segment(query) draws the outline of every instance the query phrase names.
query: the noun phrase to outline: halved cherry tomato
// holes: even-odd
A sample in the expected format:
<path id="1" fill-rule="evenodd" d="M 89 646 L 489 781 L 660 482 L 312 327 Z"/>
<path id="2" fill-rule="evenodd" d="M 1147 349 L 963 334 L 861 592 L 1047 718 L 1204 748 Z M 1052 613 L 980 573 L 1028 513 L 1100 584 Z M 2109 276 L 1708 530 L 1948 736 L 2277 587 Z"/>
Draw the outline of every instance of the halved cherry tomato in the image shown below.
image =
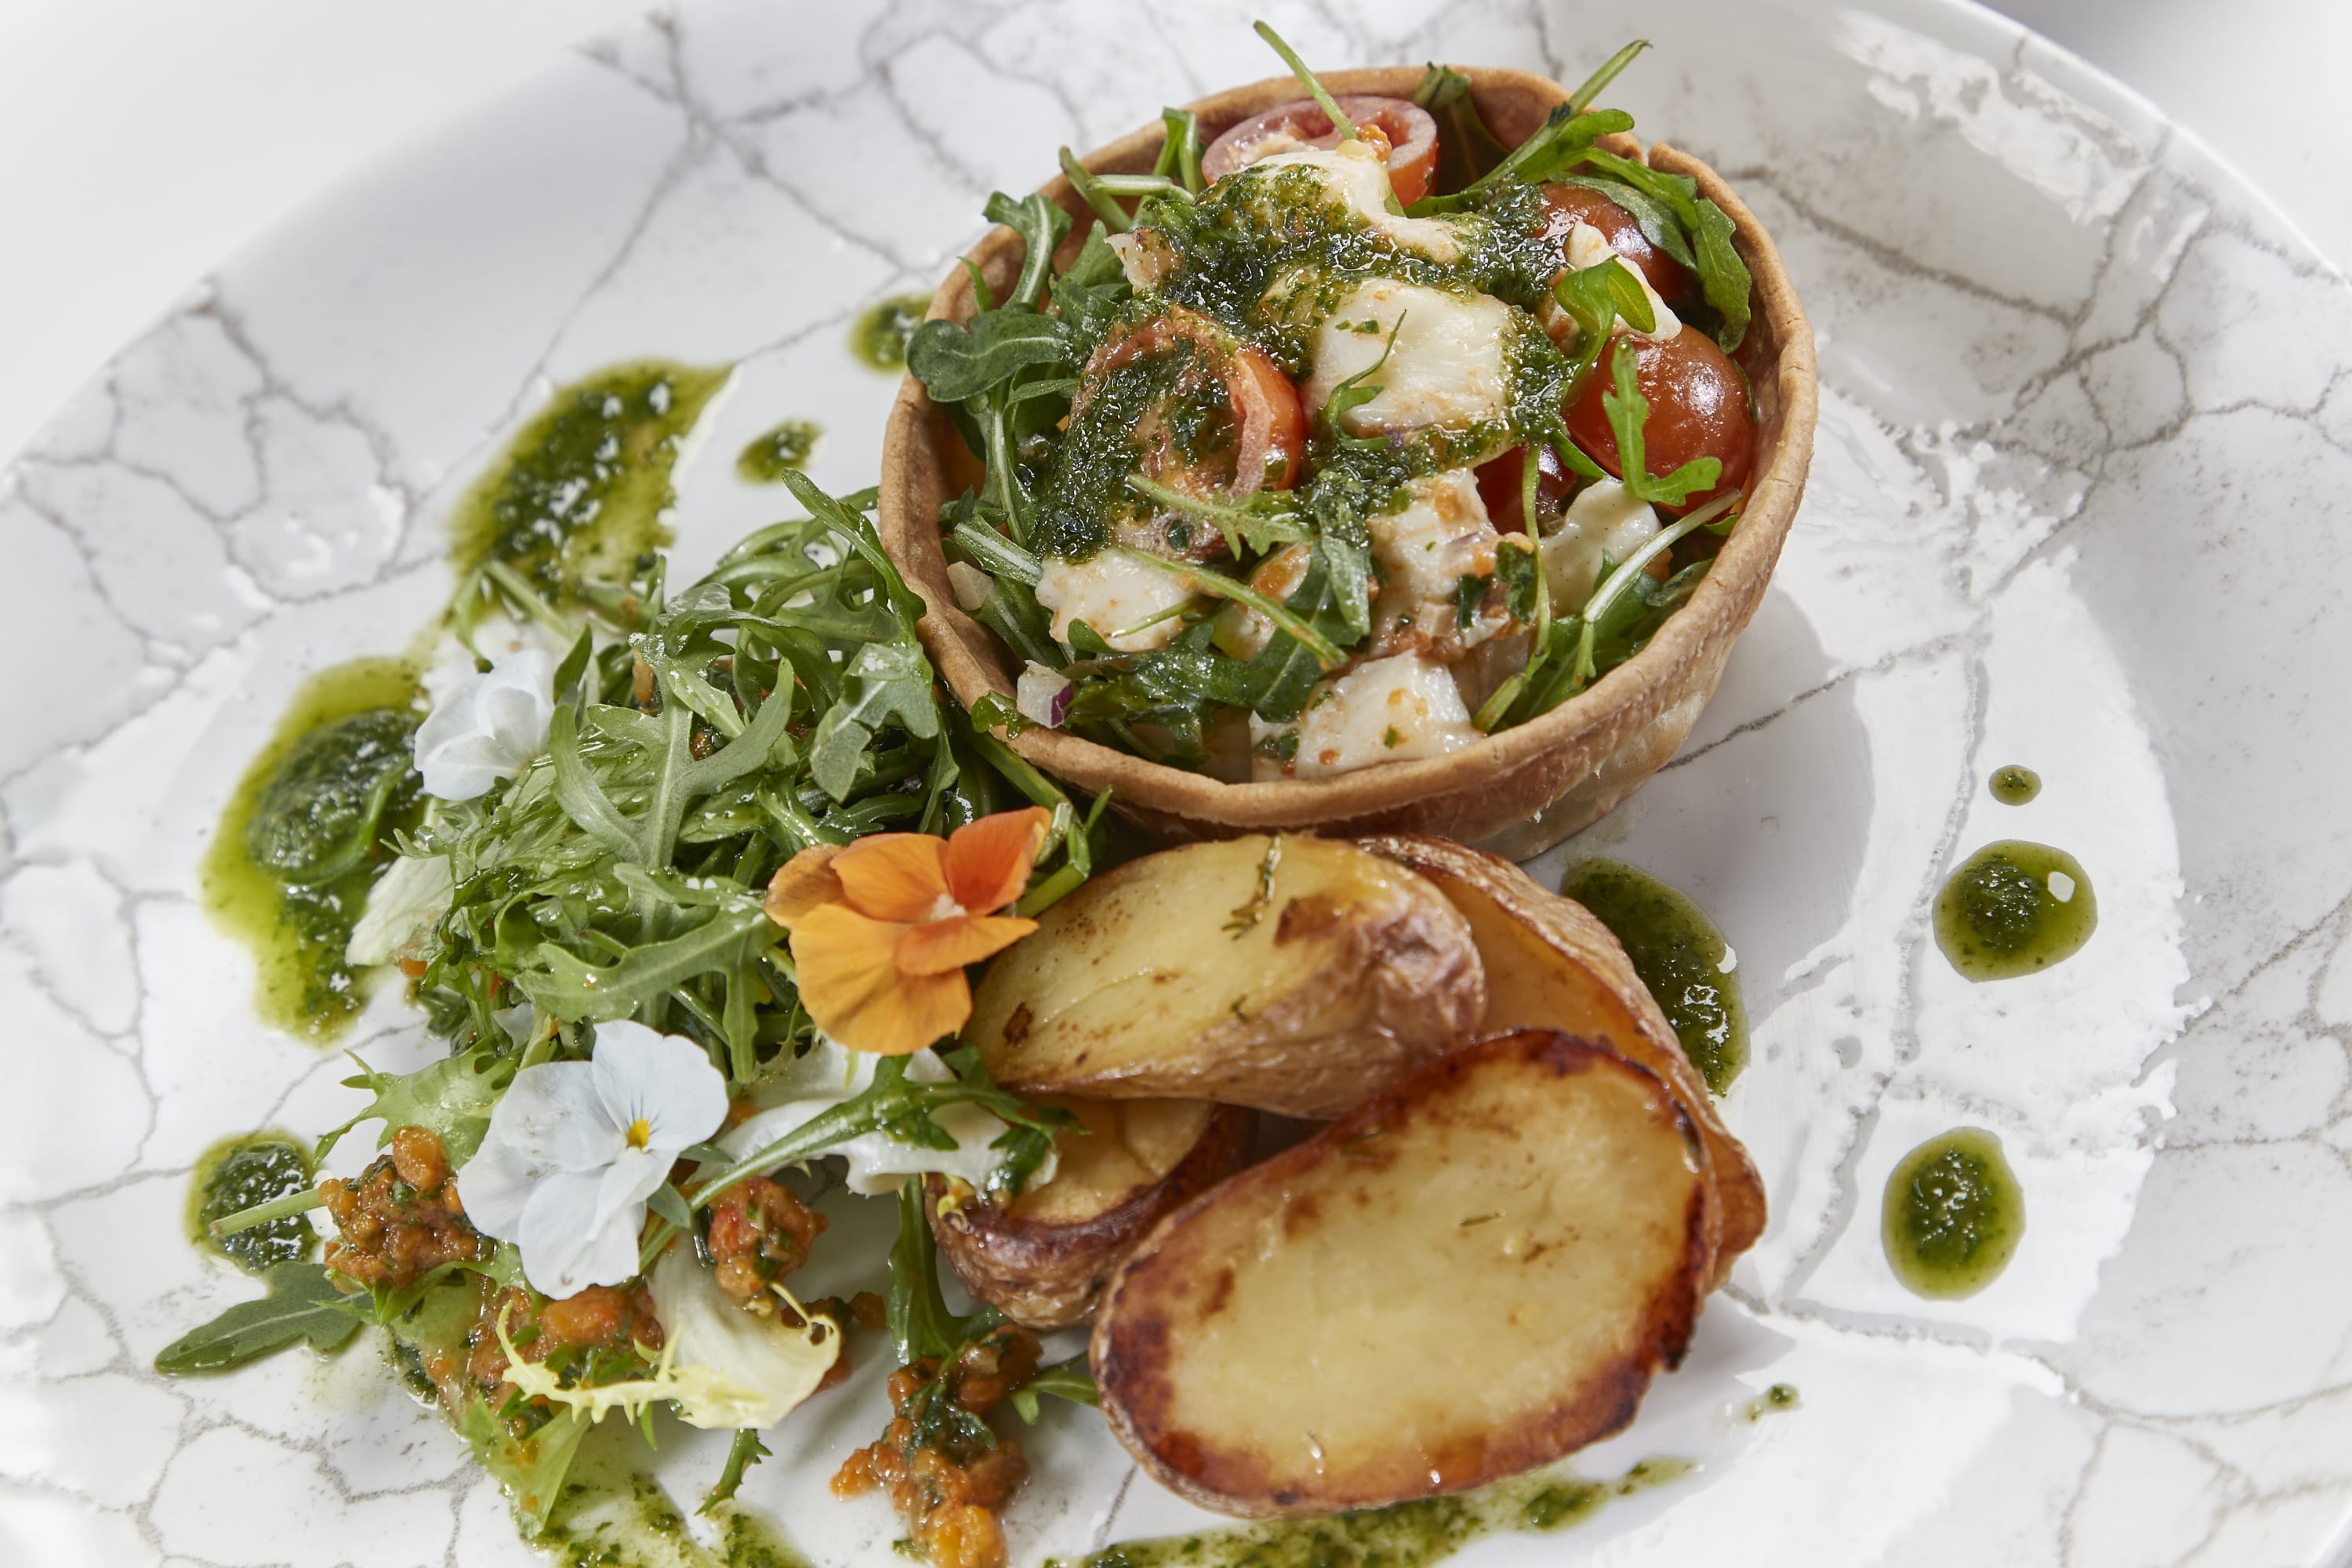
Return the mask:
<path id="1" fill-rule="evenodd" d="M 1410 205 L 1429 194 L 1437 168 L 1437 125 L 1429 112 L 1407 100 L 1369 95 L 1346 95 L 1336 100 L 1361 133 L 1376 130 L 1387 143 L 1390 181 L 1401 204 Z M 1212 183 L 1263 159 L 1283 153 L 1335 146 L 1339 140 L 1328 116 L 1310 99 L 1285 104 L 1229 128 L 1211 143 L 1202 156 L 1202 175 Z"/>
<path id="2" fill-rule="evenodd" d="M 1088 362 L 1071 414 L 1077 419 L 1106 376 L 1123 366 L 1182 349 L 1191 354 L 1162 404 L 1146 411 L 1137 423 L 1146 477 L 1203 500 L 1242 500 L 1264 489 L 1290 489 L 1299 479 L 1307 434 L 1307 419 L 1297 387 L 1269 355 L 1197 311 L 1172 306 L 1149 321 L 1104 341 Z M 1231 429 L 1206 442 L 1182 438 L 1166 404 L 1206 392 L 1212 376 L 1221 384 Z"/>
<path id="3" fill-rule="evenodd" d="M 1646 467 L 1652 476 L 1664 477 L 1692 459 L 1713 455 L 1722 465 L 1717 487 L 1692 496 L 1683 507 L 1665 509 L 1679 515 L 1745 483 L 1753 468 L 1756 434 L 1745 377 L 1708 336 L 1686 324 L 1675 337 L 1661 342 L 1632 334 L 1620 335 L 1606 348 L 1586 389 L 1566 413 L 1568 427 L 1578 446 L 1612 474 L 1622 475 L 1621 456 L 1601 398 L 1613 386 L 1615 359 L 1633 345 L 1636 386 L 1650 406 L 1643 430 Z"/>
<path id="4" fill-rule="evenodd" d="M 1687 295 L 1693 282 L 1687 270 L 1647 238 L 1632 213 L 1599 192 L 1577 184 L 1546 184 L 1541 187 L 1542 209 L 1541 238 L 1565 251 L 1570 229 L 1580 221 L 1601 231 L 1616 255 L 1642 272 L 1659 297 L 1673 305 Z"/>

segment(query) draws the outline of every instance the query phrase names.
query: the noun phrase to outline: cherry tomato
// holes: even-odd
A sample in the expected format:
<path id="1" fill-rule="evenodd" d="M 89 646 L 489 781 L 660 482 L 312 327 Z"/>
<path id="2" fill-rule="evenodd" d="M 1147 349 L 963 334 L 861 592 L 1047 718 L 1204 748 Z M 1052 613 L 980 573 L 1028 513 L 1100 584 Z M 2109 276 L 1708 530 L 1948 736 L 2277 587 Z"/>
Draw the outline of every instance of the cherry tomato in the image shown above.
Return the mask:
<path id="1" fill-rule="evenodd" d="M 1713 455 L 1722 465 L 1717 487 L 1693 495 L 1683 507 L 1664 509 L 1678 514 L 1706 503 L 1727 489 L 1744 486 L 1753 467 L 1756 434 L 1745 377 L 1708 336 L 1686 324 L 1675 337 L 1663 342 L 1621 334 L 1605 350 L 1587 388 L 1567 410 L 1567 426 L 1579 447 L 1612 473 L 1622 476 L 1620 454 L 1602 404 L 1603 394 L 1613 386 L 1615 359 L 1633 345 L 1636 386 L 1650 406 L 1644 428 L 1645 464 L 1652 476 L 1664 477 L 1692 459 Z"/>
<path id="2" fill-rule="evenodd" d="M 1576 184 L 1547 184 L 1542 186 L 1542 238 L 1559 247 L 1564 255 L 1570 229 L 1579 222 L 1592 226 L 1603 235 L 1617 256 L 1642 272 L 1659 297 L 1673 305 L 1689 294 L 1693 281 L 1685 268 L 1658 247 L 1644 234 L 1632 213 L 1599 192 Z"/>
<path id="3" fill-rule="evenodd" d="M 1406 100 L 1368 95 L 1347 95 L 1337 100 L 1341 110 L 1370 141 L 1373 130 L 1387 142 L 1390 180 L 1400 203 L 1408 205 L 1430 193 L 1437 169 L 1437 125 L 1428 111 Z M 1330 148 L 1339 140 L 1328 115 L 1310 99 L 1282 105 L 1228 129 L 1212 142 L 1203 154 L 1202 174 L 1211 183 L 1269 156 L 1310 148 Z"/>
<path id="4" fill-rule="evenodd" d="M 1266 353 L 1237 338 L 1211 319 L 1181 307 L 1172 307 L 1135 329 L 1106 340 L 1088 362 L 1072 415 L 1075 420 L 1103 377 L 1123 365 L 1189 344 L 1194 358 L 1179 378 L 1171 397 L 1199 391 L 1201 378 L 1213 375 L 1222 384 L 1234 437 L 1203 458 L 1181 451 L 1171 432 L 1164 440 L 1154 437 L 1166 426 L 1148 412 L 1138 427 L 1146 443 L 1145 476 L 1207 500 L 1244 498 L 1263 489 L 1288 489 L 1299 478 L 1307 425 L 1297 388 Z"/>
<path id="5" fill-rule="evenodd" d="M 1475 471 L 1476 483 L 1489 518 L 1499 532 L 1524 533 L 1525 521 L 1522 506 L 1525 447 L 1517 447 L 1479 466 Z M 1550 446 L 1538 446 L 1538 513 L 1546 525 L 1560 514 L 1572 479 Z"/>

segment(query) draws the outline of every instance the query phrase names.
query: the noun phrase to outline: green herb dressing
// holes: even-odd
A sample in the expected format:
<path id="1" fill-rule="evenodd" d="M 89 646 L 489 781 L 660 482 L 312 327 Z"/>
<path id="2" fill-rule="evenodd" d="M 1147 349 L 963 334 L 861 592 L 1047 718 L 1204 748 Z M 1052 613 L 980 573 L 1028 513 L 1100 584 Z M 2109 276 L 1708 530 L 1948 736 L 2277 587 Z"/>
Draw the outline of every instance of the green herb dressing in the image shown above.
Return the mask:
<path id="1" fill-rule="evenodd" d="M 272 737 L 247 768 L 224 810 L 200 871 L 205 906 L 215 920 L 249 949 L 257 966 L 254 1007 L 268 1023 L 293 1034 L 324 1041 L 339 1034 L 365 1004 L 362 985 L 342 955 L 377 866 L 374 855 L 322 886 L 289 885 L 249 854 L 257 812 L 290 762 L 302 755 L 312 765 L 322 762 L 320 748 L 303 749 L 303 742 L 358 715 L 379 712 L 412 719 L 418 694 L 416 668 L 404 660 L 369 658 L 331 667 L 301 685 Z M 404 824 L 404 813 L 381 821 L 378 831 Z"/>
<path id="2" fill-rule="evenodd" d="M 711 1517 L 718 1539 L 708 1546 L 690 1534 L 686 1515 L 650 1477 L 630 1466 L 620 1445 L 604 1438 L 594 1432 L 571 1470 L 553 1520 L 535 1542 L 565 1568 L 808 1568 L 808 1562 L 746 1510 L 722 1503 Z M 625 1423 L 611 1423 L 619 1436 L 629 1436 Z"/>
<path id="3" fill-rule="evenodd" d="M 1771 1415 L 1791 1412 L 1800 1406 L 1801 1401 L 1799 1392 L 1793 1384 L 1776 1384 L 1756 1397 L 1734 1407 L 1740 1418 L 1751 1424 L 1759 1422 Z"/>
<path id="4" fill-rule="evenodd" d="M 1902 1158 L 1889 1177 L 1883 1204 L 1882 1232 L 1885 1251 L 1895 1277 L 1912 1292 L 1929 1299 L 1956 1300 L 1977 1294 L 2001 1273 L 2012 1258 L 2027 1223 L 2021 1189 L 1996 1136 L 1980 1129 L 1960 1127 L 1923 1143 Z"/>
<path id="5" fill-rule="evenodd" d="M 2049 846 L 2022 840 L 2005 840 L 1988 845 L 1968 858 L 1943 885 L 1934 908 L 1937 943 L 1957 972 L 1975 983 L 2032 974 L 2073 956 L 2090 940 L 2097 924 L 2096 897 L 2084 867 L 2069 854 Z"/>
<path id="6" fill-rule="evenodd" d="M 871 369 L 893 375 L 905 367 L 908 342 L 929 311 L 933 298 L 929 294 L 908 294 L 881 300 L 856 318 L 848 335 L 848 346 L 853 355 Z"/>
<path id="7" fill-rule="evenodd" d="M 1236 174 L 1215 184 L 1196 205 L 1155 206 L 1152 222 L 1177 260 L 1161 289 L 1169 299 L 1214 318 L 1265 348 L 1295 376 L 1308 370 L 1316 333 L 1361 281 L 1375 276 L 1448 290 L 1486 292 L 1527 310 L 1538 310 L 1559 262 L 1557 245 L 1543 244 L 1540 195 L 1530 185 L 1497 188 L 1477 211 L 1437 219 L 1453 236 L 1459 257 L 1445 262 L 1380 234 L 1308 168 L 1276 166 Z"/>
<path id="8" fill-rule="evenodd" d="M 819 426 L 808 420 L 785 420 L 744 447 L 736 462 L 737 476 L 751 483 L 782 483 L 784 473 L 802 469 L 812 456 L 822 432 Z"/>
<path id="9" fill-rule="evenodd" d="M 1614 1500 L 1686 1477 L 1696 1467 L 1680 1458 L 1654 1458 L 1639 1462 L 1615 1481 L 1596 1481 L 1554 1472 L 1518 1477 L 1466 1493 L 1319 1518 L 1283 1521 L 1114 1545 L 1069 1565 L 1049 1558 L 1043 1568 L 1426 1568 L 1477 1540 L 1500 1531 L 1547 1532 L 1584 1522 Z"/>
<path id="10" fill-rule="evenodd" d="M 669 479 L 679 441 L 732 371 L 647 361 L 613 366 L 557 391 L 545 408 L 512 438 L 499 460 L 467 493 L 449 520 L 453 561 L 462 576 L 493 563 L 509 567 L 554 605 L 572 605 L 583 581 L 622 582 L 637 558 L 671 542 L 662 516 L 675 499 Z"/>
<path id="11" fill-rule="evenodd" d="M 1593 858 L 1571 867 L 1561 889 L 1600 919 L 1622 943 L 1641 979 L 1665 1013 L 1689 1057 L 1716 1095 L 1726 1092 L 1748 1064 L 1748 1029 L 1733 951 L 1698 907 L 1675 889 L 1633 867 L 1605 858 Z"/>
<path id="12" fill-rule="evenodd" d="M 2019 764 L 2010 764 L 1997 769 L 1989 780 L 1989 791 L 1996 800 L 2005 805 L 2021 805 L 2032 801 L 2041 792 L 2042 780 L 2036 772 Z"/>
<path id="13" fill-rule="evenodd" d="M 312 1167 L 305 1145 L 289 1134 L 264 1131 L 225 1138 L 199 1157 L 191 1178 L 186 1216 L 189 1237 L 196 1247 L 221 1255 L 250 1273 L 262 1274 L 274 1264 L 307 1260 L 317 1239 L 308 1216 L 290 1215 L 223 1237 L 212 1237 L 207 1227 L 212 1222 L 261 1204 L 310 1187 Z"/>
<path id="14" fill-rule="evenodd" d="M 1095 379 L 1084 410 L 1075 416 L 1055 449 L 1039 492 L 1039 519 L 1033 542 L 1044 555 L 1082 561 L 1102 546 L 1118 522 L 1148 515 L 1154 509 L 1129 489 L 1125 480 L 1141 468 L 1145 415 L 1161 404 L 1162 437 L 1187 457 L 1206 456 L 1211 447 L 1230 447 L 1235 436 L 1225 389 L 1214 375 L 1193 373 L 1200 353 L 1191 342 L 1181 340 L 1165 351 L 1137 355 Z"/>

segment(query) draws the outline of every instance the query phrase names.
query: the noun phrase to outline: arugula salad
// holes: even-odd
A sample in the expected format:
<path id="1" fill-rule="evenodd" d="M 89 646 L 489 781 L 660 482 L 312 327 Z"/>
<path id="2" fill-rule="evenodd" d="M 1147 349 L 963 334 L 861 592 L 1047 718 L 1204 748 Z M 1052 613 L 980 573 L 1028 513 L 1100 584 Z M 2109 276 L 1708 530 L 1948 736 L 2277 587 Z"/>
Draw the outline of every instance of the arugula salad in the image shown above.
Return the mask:
<path id="1" fill-rule="evenodd" d="M 973 267 L 970 319 L 926 322 L 909 344 L 908 368 L 949 413 L 986 475 L 940 516 L 959 605 L 992 631 L 1022 670 L 1010 723 L 1048 725 L 1226 780 L 1314 779 L 1381 762 L 1444 754 L 1549 711 L 1637 652 L 1693 592 L 1737 516 L 1757 447 L 1749 384 L 1733 358 L 1749 323 L 1751 286 L 1728 216 L 1685 176 L 1650 168 L 1609 145 L 1633 120 L 1592 103 L 1645 45 L 1622 49 L 1515 149 L 1485 126 L 1463 75 L 1433 65 L 1410 100 L 1334 96 L 1261 24 L 1310 95 L 1203 140 L 1194 115 L 1171 109 L 1157 168 L 1146 174 L 1092 174 L 1065 150 L 1062 171 L 1097 216 L 1066 265 L 1070 217 L 1045 195 L 991 197 L 986 215 L 1022 236 L 1026 260 L 1002 300 Z"/>
<path id="2" fill-rule="evenodd" d="M 990 1509 L 1020 1479 L 1019 1444 L 979 1419 L 999 1399 L 1034 1417 L 1039 1394 L 1089 1398 L 1084 1365 L 1041 1366 L 1036 1337 L 990 1312 L 953 1319 L 940 1296 L 920 1180 L 936 1174 L 966 1194 L 1010 1194 L 1052 1173 L 1068 1113 L 1004 1094 L 952 1039 L 971 1005 L 963 967 L 1034 929 L 1034 917 L 1086 880 L 1111 829 L 941 696 L 913 628 L 920 608 L 875 538 L 868 494 L 836 500 L 795 472 L 785 477 L 810 515 L 752 533 L 696 583 L 673 587 L 656 553 L 625 581 L 565 574 L 552 554 L 538 581 L 492 557 L 466 583 L 451 622 L 469 647 L 508 643 L 424 717 L 382 709 L 319 730 L 279 767 L 245 839 L 339 888 L 359 868 L 367 908 L 350 930 L 351 968 L 395 965 L 445 1058 L 404 1075 L 359 1067 L 365 1108 L 317 1141 L 315 1159 L 366 1128 L 382 1151 L 355 1178 L 309 1183 L 309 1157 L 246 1170 L 228 1206 L 207 1229 L 268 1288 L 161 1352 L 165 1373 L 220 1373 L 299 1342 L 331 1351 L 377 1325 L 415 1388 L 441 1406 L 536 1536 L 558 1518 L 583 1437 L 610 1414 L 643 1424 L 655 1405 L 738 1436 L 705 1506 L 720 1507 L 763 1451 L 757 1434 L 845 1373 L 851 1330 L 884 1330 L 921 1415 L 877 1450 L 960 1456 L 983 1476 L 949 1512 L 911 1510 L 942 1561 L 981 1568 L 1003 1556 Z M 780 1173 L 834 1155 L 852 1193 L 900 1195 L 887 1296 L 803 1301 L 789 1285 L 827 1222 Z M 309 1215 L 322 1209 L 333 1228 L 315 1260 Z M 970 1365 L 986 1362 L 993 1395 L 979 1402 Z M 859 1477 L 890 1464 L 860 1454 Z"/>

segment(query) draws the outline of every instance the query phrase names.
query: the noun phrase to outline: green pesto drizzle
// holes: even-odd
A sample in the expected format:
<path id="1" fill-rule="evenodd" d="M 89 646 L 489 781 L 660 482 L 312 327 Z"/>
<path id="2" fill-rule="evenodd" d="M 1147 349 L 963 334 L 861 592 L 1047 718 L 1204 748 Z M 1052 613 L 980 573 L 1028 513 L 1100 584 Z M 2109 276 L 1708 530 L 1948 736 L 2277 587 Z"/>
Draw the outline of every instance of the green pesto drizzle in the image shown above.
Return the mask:
<path id="1" fill-rule="evenodd" d="M 749 1511 L 732 1503 L 720 1504 L 710 1515 L 717 1540 L 706 1546 L 690 1532 L 685 1514 L 651 1478 L 630 1463 L 625 1446 L 593 1432 L 569 1473 L 555 1516 L 535 1542 L 565 1568 L 808 1568 L 808 1561 Z M 625 1424 L 616 1424 L 616 1433 L 626 1436 Z"/>
<path id="2" fill-rule="evenodd" d="M 225 808 L 199 872 L 205 905 L 215 920 L 249 949 L 257 966 L 254 1005 L 265 1021 L 288 1032 L 324 1041 L 340 1033 L 365 1004 L 362 986 L 342 954 L 381 860 L 383 833 L 411 819 L 404 810 L 380 826 L 377 849 L 357 868 L 318 887 L 291 883 L 255 861 L 248 849 L 256 812 L 291 761 L 299 761 L 304 741 L 362 715 L 378 711 L 412 720 L 418 695 L 415 667 L 400 659 L 367 658 L 331 668 L 303 682 L 270 740 L 246 770 Z"/>
<path id="3" fill-rule="evenodd" d="M 1990 776 L 1988 788 L 1994 798 L 2005 805 L 2021 805 L 2034 800 L 2042 786 L 2038 773 L 2020 764 L 2010 764 L 1997 769 Z"/>
<path id="4" fill-rule="evenodd" d="M 1426 1568 L 1480 1538 L 1501 1531 L 1546 1532 L 1582 1523 L 1611 1502 L 1682 1479 L 1696 1468 L 1682 1458 L 1654 1458 L 1641 1461 L 1614 1481 L 1597 1481 L 1550 1471 L 1517 1477 L 1465 1493 L 1318 1518 L 1280 1521 L 1114 1545 L 1069 1565 L 1049 1558 L 1044 1568 Z"/>
<path id="5" fill-rule="evenodd" d="M 753 440 L 741 450 L 735 464 L 738 477 L 753 483 L 780 483 L 785 472 L 802 470 L 813 454 L 822 431 L 814 422 L 803 420 L 786 420 Z"/>
<path id="6" fill-rule="evenodd" d="M 310 1256 L 317 1236 L 307 1215 L 290 1215 L 223 1237 L 212 1237 L 207 1227 L 213 1221 L 309 1187 L 313 1170 L 305 1146 L 290 1135 L 266 1131 L 231 1136 L 214 1144 L 197 1161 L 191 1178 L 186 1215 L 189 1237 L 198 1247 L 223 1256 L 248 1272 L 261 1275 L 277 1263 L 301 1261 Z"/>
<path id="7" fill-rule="evenodd" d="M 1163 431 L 1178 451 L 1204 456 L 1231 447 L 1235 435 L 1224 386 L 1213 374 L 1199 374 L 1200 353 L 1191 342 L 1181 339 L 1165 351 L 1137 355 L 1093 380 L 1085 406 L 1076 415 L 1055 451 L 1039 493 L 1039 520 L 1033 542 L 1045 555 L 1076 560 L 1094 554 L 1119 522 L 1146 514 L 1150 509 L 1128 489 L 1126 479 L 1139 469 L 1144 445 L 1142 427 L 1147 412 L 1162 403 Z"/>
<path id="8" fill-rule="evenodd" d="M 1980 1129 L 1960 1127 L 1923 1143 L 1902 1158 L 1889 1177 L 1883 1202 L 1882 1234 L 1885 1251 L 1895 1277 L 1912 1292 L 1929 1299 L 1950 1300 L 1972 1296 L 1992 1282 L 2011 1260 L 2026 1224 L 2022 1191 L 1996 1136 Z"/>
<path id="9" fill-rule="evenodd" d="M 512 438 L 501 458 L 469 491 L 449 520 L 453 560 L 462 576 L 494 563 L 514 570 L 553 604 L 571 605 L 583 582 L 623 580 L 637 558 L 671 542 L 662 516 L 675 500 L 669 479 L 679 440 L 732 371 L 694 368 L 656 360 L 612 366 L 558 391 L 545 408 Z"/>
<path id="10" fill-rule="evenodd" d="M 853 355 L 870 368 L 893 375 L 904 368 L 908 342 L 929 311 L 932 297 L 929 294 L 908 294 L 882 300 L 857 317 L 848 334 L 848 346 Z"/>
<path id="11" fill-rule="evenodd" d="M 2071 855 L 2049 846 L 2021 840 L 2005 840 L 1985 846 L 1962 864 L 1943 885 L 1934 906 L 1937 943 L 1956 971 L 1973 983 L 2006 979 L 2032 973 L 2070 958 L 2089 941 L 2097 924 L 2096 898 L 2085 870 Z"/>
<path id="12" fill-rule="evenodd" d="M 1571 868 L 1561 889 L 1607 925 L 1625 949 L 1638 974 L 1670 1020 L 1686 1052 L 1716 1095 L 1726 1092 L 1747 1065 L 1748 1044 L 1743 1001 L 1730 947 L 1697 906 L 1677 890 L 1633 867 L 1605 858 L 1593 858 Z"/>
<path id="13" fill-rule="evenodd" d="M 1771 1415 L 1790 1412 L 1798 1408 L 1801 1403 L 1799 1392 L 1793 1384 L 1776 1383 L 1760 1394 L 1734 1408 L 1740 1418 L 1751 1424 L 1759 1422 Z"/>

